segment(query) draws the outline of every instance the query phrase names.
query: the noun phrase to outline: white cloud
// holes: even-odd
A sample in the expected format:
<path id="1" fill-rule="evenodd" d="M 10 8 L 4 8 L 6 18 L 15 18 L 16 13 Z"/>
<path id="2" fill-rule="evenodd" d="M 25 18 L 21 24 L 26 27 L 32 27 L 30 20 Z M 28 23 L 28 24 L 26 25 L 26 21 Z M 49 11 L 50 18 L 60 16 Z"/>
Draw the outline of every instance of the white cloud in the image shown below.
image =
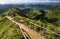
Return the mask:
<path id="1" fill-rule="evenodd" d="M 46 2 L 55 1 L 56 2 L 60 0 L 0 0 L 0 4 L 8 4 L 15 3 L 26 2 Z"/>

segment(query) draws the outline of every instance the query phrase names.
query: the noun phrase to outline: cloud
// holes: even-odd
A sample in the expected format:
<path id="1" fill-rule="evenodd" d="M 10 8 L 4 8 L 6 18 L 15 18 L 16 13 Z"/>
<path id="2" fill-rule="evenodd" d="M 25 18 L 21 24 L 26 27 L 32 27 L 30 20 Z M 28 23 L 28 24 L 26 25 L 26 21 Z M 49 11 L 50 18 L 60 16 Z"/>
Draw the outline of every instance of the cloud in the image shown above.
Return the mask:
<path id="1" fill-rule="evenodd" d="M 15 4 L 14 3 L 26 2 L 59 2 L 60 0 L 0 0 L 0 4 L 13 4 L 11 3 Z"/>

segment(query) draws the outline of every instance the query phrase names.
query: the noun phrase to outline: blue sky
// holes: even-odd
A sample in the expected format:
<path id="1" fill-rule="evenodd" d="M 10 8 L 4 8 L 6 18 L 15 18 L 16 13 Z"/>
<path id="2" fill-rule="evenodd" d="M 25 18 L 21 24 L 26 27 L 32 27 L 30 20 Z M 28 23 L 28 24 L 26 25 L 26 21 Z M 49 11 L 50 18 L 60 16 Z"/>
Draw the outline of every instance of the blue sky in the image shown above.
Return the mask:
<path id="1" fill-rule="evenodd" d="M 26 2 L 59 2 L 60 0 L 0 0 L 0 4 L 16 4 L 17 3 L 18 4 Z"/>

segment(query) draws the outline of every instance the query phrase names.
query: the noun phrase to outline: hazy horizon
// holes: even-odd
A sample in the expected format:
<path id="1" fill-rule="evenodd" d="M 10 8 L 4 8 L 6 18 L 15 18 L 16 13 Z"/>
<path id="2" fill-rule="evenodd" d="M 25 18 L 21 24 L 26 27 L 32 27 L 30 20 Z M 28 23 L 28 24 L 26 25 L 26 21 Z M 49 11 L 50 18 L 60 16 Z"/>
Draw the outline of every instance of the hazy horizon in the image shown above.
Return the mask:
<path id="1" fill-rule="evenodd" d="M 60 2 L 60 0 L 0 0 L 0 4 L 17 4 L 28 3 L 36 3 L 34 2 L 40 3 L 38 2 L 42 3 L 49 2 L 56 3 Z"/>

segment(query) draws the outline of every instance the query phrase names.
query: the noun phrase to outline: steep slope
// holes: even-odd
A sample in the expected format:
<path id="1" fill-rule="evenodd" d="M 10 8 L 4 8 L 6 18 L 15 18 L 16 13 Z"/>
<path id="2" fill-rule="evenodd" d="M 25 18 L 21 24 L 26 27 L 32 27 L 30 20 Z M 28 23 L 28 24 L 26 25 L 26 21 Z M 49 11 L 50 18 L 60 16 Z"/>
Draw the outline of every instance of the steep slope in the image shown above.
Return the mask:
<path id="1" fill-rule="evenodd" d="M 10 13 L 8 13 L 9 9 L 8 11 L 4 12 L 6 13 L 0 14 L 0 39 L 24 39 L 24 38 L 21 31 L 20 30 L 18 26 L 18 25 L 15 24 L 8 20 L 5 16 Z M 14 11 L 13 11 L 11 12 L 16 12 Z M 17 11 L 16 14 L 18 11 L 17 9 Z M 15 9 L 14 8 L 14 10 L 15 10 Z M 12 16 L 12 15 L 11 14 L 11 16 Z"/>

